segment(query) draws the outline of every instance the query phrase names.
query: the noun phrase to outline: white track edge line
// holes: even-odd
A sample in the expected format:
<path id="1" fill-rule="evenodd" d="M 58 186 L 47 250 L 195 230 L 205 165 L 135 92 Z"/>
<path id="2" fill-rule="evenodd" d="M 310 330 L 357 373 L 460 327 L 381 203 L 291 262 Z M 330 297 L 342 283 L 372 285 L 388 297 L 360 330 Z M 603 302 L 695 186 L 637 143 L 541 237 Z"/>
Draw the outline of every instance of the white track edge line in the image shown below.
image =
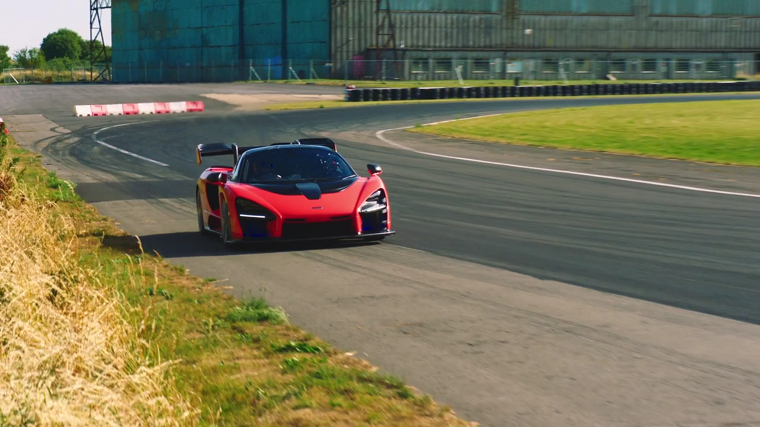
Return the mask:
<path id="1" fill-rule="evenodd" d="M 405 150 L 428 156 L 476 163 L 507 167 L 519 169 L 578 176 L 617 181 L 684 190 L 689 191 L 708 193 L 732 196 L 743 197 L 756 198 L 760 199 L 760 194 L 743 193 L 723 191 L 704 188 L 662 183 L 626 178 L 595 174 L 529 166 L 497 162 L 461 157 L 451 156 L 421 151 L 399 144 L 383 136 L 387 132 L 410 129 L 414 126 L 403 127 L 383 130 L 376 132 L 375 136 L 380 140 L 392 146 Z M 432 126 L 437 124 L 448 123 L 456 121 L 491 117 L 506 114 L 493 114 L 462 119 L 423 124 L 422 126 Z"/>
<path id="2" fill-rule="evenodd" d="M 104 131 L 120 127 L 147 123 L 149 122 L 140 122 L 136 123 L 129 123 L 116 125 L 104 128 L 97 131 L 92 134 L 92 138 L 94 142 L 101 145 L 114 150 L 133 157 L 152 163 L 156 164 L 163 167 L 167 167 L 170 165 L 145 157 L 141 156 L 137 154 L 130 152 L 106 143 L 102 141 L 97 138 L 98 134 Z"/>

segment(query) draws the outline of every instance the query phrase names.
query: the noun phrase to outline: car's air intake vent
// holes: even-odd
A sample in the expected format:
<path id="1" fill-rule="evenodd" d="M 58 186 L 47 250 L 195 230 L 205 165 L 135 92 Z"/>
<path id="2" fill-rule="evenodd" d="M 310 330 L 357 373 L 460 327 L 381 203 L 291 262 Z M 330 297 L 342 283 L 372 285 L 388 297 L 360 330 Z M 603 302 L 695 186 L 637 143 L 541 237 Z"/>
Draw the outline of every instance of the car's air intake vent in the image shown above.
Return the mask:
<path id="1" fill-rule="evenodd" d="M 323 222 L 315 223 L 283 223 L 282 239 L 299 239 L 322 238 L 339 237 L 356 236 L 357 232 L 354 226 L 354 221 L 348 220 Z"/>

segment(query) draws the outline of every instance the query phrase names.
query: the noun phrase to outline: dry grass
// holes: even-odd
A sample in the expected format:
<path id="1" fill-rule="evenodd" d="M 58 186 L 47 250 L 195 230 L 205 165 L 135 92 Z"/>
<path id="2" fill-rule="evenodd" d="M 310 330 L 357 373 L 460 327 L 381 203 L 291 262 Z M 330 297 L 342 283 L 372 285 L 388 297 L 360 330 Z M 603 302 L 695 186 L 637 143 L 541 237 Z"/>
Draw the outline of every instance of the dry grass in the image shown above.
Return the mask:
<path id="1" fill-rule="evenodd" d="M 143 253 L 139 240 L 120 231 L 112 221 L 78 199 L 69 184 L 41 168 L 32 155 L 12 146 L 11 156 L 4 156 L 0 172 L 0 244 L 4 251 L 0 268 L 0 426 L 195 426 L 471 426 L 451 411 L 362 360 L 345 353 L 287 323 L 286 314 L 258 299 L 243 303 L 223 293 L 213 279 L 204 280 L 188 275 L 186 270 Z"/>
<path id="2" fill-rule="evenodd" d="M 29 83 L 42 83 L 65 82 L 85 82 L 90 80 L 98 75 L 98 68 L 93 71 L 92 78 L 89 68 L 85 70 L 80 67 L 76 67 L 73 69 L 37 69 L 33 70 L 29 69 L 3 73 L 0 69 L 0 84 L 16 84 L 14 77 L 20 84 Z"/>
<path id="3" fill-rule="evenodd" d="M 153 353 L 125 315 L 134 309 L 122 303 L 115 290 L 103 287 L 97 265 L 83 266 L 80 262 L 75 223 L 70 216 L 63 214 L 57 204 L 17 179 L 7 145 L 0 143 L 0 240 L 4 255 L 0 259 L 0 404 L 0 425 L 7 426 L 96 426 L 138 425 L 155 426 L 191 426 L 197 424 L 197 415 L 187 401 L 175 391 L 165 375 L 172 362 L 150 358 Z"/>

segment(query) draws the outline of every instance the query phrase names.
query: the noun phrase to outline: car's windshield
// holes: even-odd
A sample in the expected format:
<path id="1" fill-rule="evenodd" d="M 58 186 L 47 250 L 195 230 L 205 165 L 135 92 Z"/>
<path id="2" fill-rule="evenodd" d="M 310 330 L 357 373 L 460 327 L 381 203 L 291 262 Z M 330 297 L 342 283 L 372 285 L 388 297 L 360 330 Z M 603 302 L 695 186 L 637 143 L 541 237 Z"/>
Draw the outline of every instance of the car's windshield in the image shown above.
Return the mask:
<path id="1" fill-rule="evenodd" d="M 266 150 L 247 154 L 243 160 L 240 182 L 254 184 L 326 181 L 332 181 L 348 179 L 357 175 L 342 157 L 335 152 L 318 147 L 300 147 L 296 148 Z"/>

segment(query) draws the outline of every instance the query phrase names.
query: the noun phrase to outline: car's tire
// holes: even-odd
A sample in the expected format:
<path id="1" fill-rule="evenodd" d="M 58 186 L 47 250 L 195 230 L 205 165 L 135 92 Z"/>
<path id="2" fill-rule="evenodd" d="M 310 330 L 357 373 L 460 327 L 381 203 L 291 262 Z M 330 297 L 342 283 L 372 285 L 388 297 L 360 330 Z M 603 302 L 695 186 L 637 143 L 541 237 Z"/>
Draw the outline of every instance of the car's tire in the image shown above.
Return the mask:
<path id="1" fill-rule="evenodd" d="M 200 192 L 198 189 L 196 192 L 196 203 L 197 213 L 198 229 L 200 234 L 205 236 L 209 234 L 208 230 L 206 230 L 203 217 L 203 212 Z"/>
<path id="2" fill-rule="evenodd" d="M 238 244 L 232 240 L 231 223 L 228 207 L 226 201 L 222 201 L 221 206 L 221 239 L 226 248 L 235 249 L 238 247 Z"/>

